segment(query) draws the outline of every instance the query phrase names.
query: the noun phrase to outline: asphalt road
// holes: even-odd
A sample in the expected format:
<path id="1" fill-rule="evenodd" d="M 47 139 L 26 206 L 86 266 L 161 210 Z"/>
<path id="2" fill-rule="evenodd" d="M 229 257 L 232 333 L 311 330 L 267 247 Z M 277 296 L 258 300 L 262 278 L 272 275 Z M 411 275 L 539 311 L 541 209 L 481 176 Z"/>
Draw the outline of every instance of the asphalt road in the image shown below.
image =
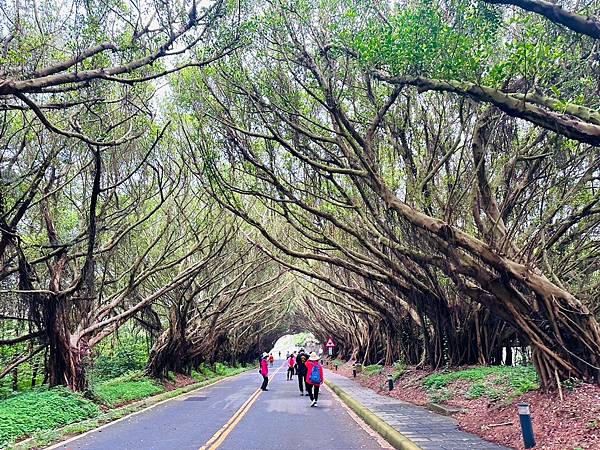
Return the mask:
<path id="1" fill-rule="evenodd" d="M 91 432 L 71 441 L 52 447 L 57 449 L 118 450 L 146 449 L 151 450 L 273 450 L 306 449 L 333 450 L 382 449 L 381 439 L 361 426 L 331 392 L 322 387 L 317 408 L 311 408 L 309 398 L 299 396 L 297 380 L 286 381 L 285 368 L 277 362 L 270 370 L 272 377 L 267 393 L 257 390 L 262 379 L 256 371 L 249 372 L 158 405 L 148 410 Z"/>

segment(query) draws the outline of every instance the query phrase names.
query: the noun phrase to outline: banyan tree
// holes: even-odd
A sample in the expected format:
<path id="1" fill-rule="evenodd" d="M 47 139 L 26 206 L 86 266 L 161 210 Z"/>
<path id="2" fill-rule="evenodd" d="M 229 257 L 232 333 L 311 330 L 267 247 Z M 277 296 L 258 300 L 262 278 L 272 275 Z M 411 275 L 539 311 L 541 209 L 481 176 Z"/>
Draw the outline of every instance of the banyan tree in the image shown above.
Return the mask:
<path id="1" fill-rule="evenodd" d="M 156 2 L 149 8 L 134 0 L 118 4 L 64 1 L 14 5 L 0 20 L 0 146 L 1 150 L 0 249 L 0 346 L 13 349 L 0 378 L 24 364 L 43 368 L 50 383 L 85 391 L 98 344 L 133 322 L 153 337 L 147 372 L 159 378 L 171 371 L 188 373 L 202 362 L 250 360 L 286 332 L 311 331 L 320 341 L 335 335 L 339 357 L 386 365 L 400 359 L 411 365 L 513 364 L 513 347 L 528 348 L 545 389 L 570 377 L 600 383 L 600 200 L 599 9 L 597 1 L 559 5 L 537 0 L 429 0 L 381 1 L 376 0 Z"/>

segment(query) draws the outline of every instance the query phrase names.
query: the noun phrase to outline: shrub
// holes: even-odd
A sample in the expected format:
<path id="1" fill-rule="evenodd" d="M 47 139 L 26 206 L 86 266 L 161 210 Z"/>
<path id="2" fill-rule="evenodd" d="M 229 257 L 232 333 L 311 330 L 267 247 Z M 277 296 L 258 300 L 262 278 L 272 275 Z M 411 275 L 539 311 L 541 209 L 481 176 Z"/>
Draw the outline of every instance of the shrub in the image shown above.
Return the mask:
<path id="1" fill-rule="evenodd" d="M 166 375 L 166 379 L 171 382 L 175 382 L 177 378 L 176 373 L 171 371 L 168 371 Z"/>
<path id="2" fill-rule="evenodd" d="M 99 380 L 103 380 L 118 377 L 132 371 L 141 370 L 146 366 L 147 360 L 147 354 L 145 349 L 138 344 L 132 343 L 126 343 L 118 346 L 109 353 L 100 355 L 96 358 L 92 372 L 92 377 Z"/>
<path id="3" fill-rule="evenodd" d="M 398 361 L 393 364 L 393 368 L 392 377 L 394 381 L 396 381 L 401 378 L 404 373 L 406 370 L 406 365 L 404 361 Z"/>
<path id="4" fill-rule="evenodd" d="M 230 366 L 226 363 L 216 363 L 213 370 L 207 365 L 203 363 L 199 366 L 197 371 L 192 371 L 191 376 L 194 380 L 199 381 L 203 381 L 220 376 L 225 376 L 240 373 L 250 367 L 255 367 L 255 364 L 241 364 L 237 363 L 233 366 Z"/>
<path id="5" fill-rule="evenodd" d="M 197 381 L 203 381 L 207 379 L 207 377 L 201 373 L 195 370 L 191 372 L 191 378 L 192 378 Z"/>
<path id="6" fill-rule="evenodd" d="M 198 373 L 204 377 L 204 379 L 211 378 L 215 376 L 215 372 L 211 369 L 209 365 L 205 363 L 201 363 L 198 367 L 197 372 Z"/>
<path id="7" fill-rule="evenodd" d="M 579 387 L 583 384 L 581 380 L 574 378 L 571 377 L 561 382 L 562 387 L 571 392 L 576 388 Z"/>
<path id="8" fill-rule="evenodd" d="M 148 397 L 163 392 L 164 388 L 156 383 L 151 379 L 144 376 L 139 372 L 134 372 L 111 380 L 99 383 L 94 388 L 94 393 L 103 403 L 112 406 L 129 401 Z"/>
<path id="9" fill-rule="evenodd" d="M 226 363 L 221 363 L 217 362 L 214 367 L 214 373 L 219 376 L 223 376 L 227 374 L 229 370 L 230 369 Z"/>
<path id="10" fill-rule="evenodd" d="M 64 387 L 57 387 L 51 389 L 39 388 L 20 394 L 15 395 L 5 400 L 0 401 L 0 447 L 5 446 L 10 441 L 39 430 L 49 430 L 98 415 L 100 411 L 97 405 Z"/>

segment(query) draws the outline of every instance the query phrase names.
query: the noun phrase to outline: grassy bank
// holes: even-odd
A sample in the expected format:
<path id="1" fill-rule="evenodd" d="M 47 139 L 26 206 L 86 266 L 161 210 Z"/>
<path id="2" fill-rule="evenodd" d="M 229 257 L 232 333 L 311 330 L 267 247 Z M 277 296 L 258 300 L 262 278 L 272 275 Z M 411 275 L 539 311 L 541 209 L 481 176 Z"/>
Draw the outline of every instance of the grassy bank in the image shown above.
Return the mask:
<path id="1" fill-rule="evenodd" d="M 163 400 L 182 394 L 225 377 L 235 375 L 247 370 L 247 367 L 230 367 L 218 363 L 212 368 L 203 365 L 198 372 L 194 372 L 192 378 L 196 381 L 186 386 L 166 391 L 165 385 L 146 377 L 139 371 L 133 372 L 111 379 L 93 382 L 89 399 L 62 387 L 52 388 L 43 387 L 16 394 L 0 401 L 0 448 L 16 448 L 23 449 L 44 446 L 68 436 L 87 431 Z M 31 438 L 19 444 L 16 441 Z"/>
<path id="2" fill-rule="evenodd" d="M 501 366 L 482 366 L 463 370 L 435 373 L 426 377 L 422 384 L 428 394 L 431 401 L 436 402 L 444 402 L 461 395 L 468 400 L 477 399 L 483 397 L 491 401 L 498 401 L 510 403 L 516 398 L 528 392 L 539 389 L 539 379 L 535 370 L 532 366 L 517 366 L 513 367 Z"/>
<path id="3" fill-rule="evenodd" d="M 0 402 L 0 447 L 5 447 L 9 442 L 39 430 L 51 430 L 78 421 L 96 416 L 101 412 L 99 406 L 79 395 L 73 393 L 65 388 L 56 388 L 52 389 L 37 389 L 12 397 Z"/>
<path id="4" fill-rule="evenodd" d="M 530 404 L 533 420 L 534 433 L 539 447 L 549 450 L 577 450 L 599 448 L 600 410 L 600 387 L 572 379 L 564 381 L 561 385 L 561 392 L 544 392 L 539 389 L 539 378 L 532 366 L 475 366 L 432 371 L 410 367 L 397 363 L 386 367 L 379 365 L 365 366 L 355 381 L 380 393 L 436 410 L 457 411 L 454 415 L 460 428 L 499 444 L 512 448 L 522 448 L 522 438 L 516 404 L 522 401 Z M 339 372 L 352 379 L 352 365 L 347 363 L 340 367 Z M 394 391 L 389 392 L 387 386 L 388 373 L 395 381 Z M 431 404 L 444 405 L 441 409 Z"/>

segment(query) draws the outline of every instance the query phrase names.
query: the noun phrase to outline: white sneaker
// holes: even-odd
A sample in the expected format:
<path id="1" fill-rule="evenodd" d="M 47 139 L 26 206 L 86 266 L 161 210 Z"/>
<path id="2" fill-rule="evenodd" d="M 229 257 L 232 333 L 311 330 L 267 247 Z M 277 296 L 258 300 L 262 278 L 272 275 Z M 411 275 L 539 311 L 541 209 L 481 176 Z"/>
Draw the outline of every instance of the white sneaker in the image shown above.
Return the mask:
<path id="1" fill-rule="evenodd" d="M 316 406 L 316 402 L 314 399 L 311 403 L 311 407 L 312 407 Z"/>
<path id="2" fill-rule="evenodd" d="M 316 399 L 314 402 L 314 407 L 317 407 L 318 405 Z"/>

